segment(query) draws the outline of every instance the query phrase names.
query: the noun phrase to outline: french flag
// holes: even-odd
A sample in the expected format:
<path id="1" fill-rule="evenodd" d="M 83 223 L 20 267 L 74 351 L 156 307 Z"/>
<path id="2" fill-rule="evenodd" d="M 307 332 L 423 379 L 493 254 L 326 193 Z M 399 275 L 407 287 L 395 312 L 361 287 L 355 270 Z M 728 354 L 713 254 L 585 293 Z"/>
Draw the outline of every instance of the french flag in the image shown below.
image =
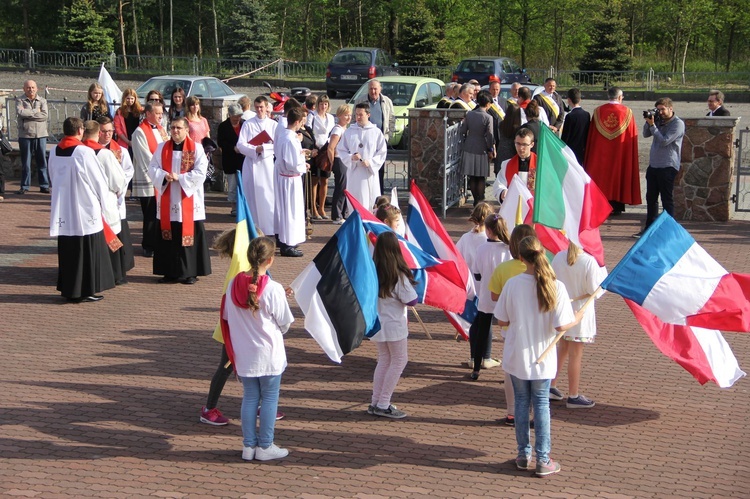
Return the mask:
<path id="1" fill-rule="evenodd" d="M 407 218 L 406 239 L 431 255 L 442 260 L 454 262 L 458 271 L 464 291 L 462 312 L 458 313 L 446 311 L 446 315 L 451 323 L 462 336 L 467 340 L 470 326 L 476 316 L 477 308 L 473 279 L 465 261 L 424 195 L 412 179 L 410 186 L 409 208 Z"/>
<path id="2" fill-rule="evenodd" d="M 415 287 L 418 297 L 418 302 L 447 311 L 459 312 L 463 311 L 465 303 L 465 295 L 463 283 L 455 263 L 451 261 L 443 261 L 424 251 L 414 244 L 397 234 L 404 259 L 411 270 L 417 283 Z M 349 203 L 361 217 L 364 230 L 368 233 L 372 250 L 378 236 L 382 233 L 393 230 L 378 219 L 355 199 L 349 192 L 345 191 Z"/>
<path id="3" fill-rule="evenodd" d="M 603 282 L 602 287 L 637 303 L 666 323 L 688 325 L 729 331 L 750 332 L 750 275 L 730 273 L 717 262 L 667 213 L 662 213 Z"/>
<path id="4" fill-rule="evenodd" d="M 340 363 L 343 356 L 359 346 L 365 336 L 370 337 L 380 330 L 377 308 L 378 290 L 378 280 L 375 266 L 370 253 L 368 240 L 359 214 L 355 211 L 331 238 L 313 260 L 291 284 L 297 301 L 305 317 L 304 327 L 317 342 L 332 361 Z"/>
<path id="5" fill-rule="evenodd" d="M 717 262 L 665 211 L 654 222 L 603 282 L 602 288 L 623 296 L 643 328 L 662 352 L 682 365 L 702 383 L 712 380 L 722 387 L 729 386 L 745 373 L 740 371 L 733 353 L 717 329 L 732 331 L 747 332 L 750 319 L 750 276 L 728 272 Z"/>

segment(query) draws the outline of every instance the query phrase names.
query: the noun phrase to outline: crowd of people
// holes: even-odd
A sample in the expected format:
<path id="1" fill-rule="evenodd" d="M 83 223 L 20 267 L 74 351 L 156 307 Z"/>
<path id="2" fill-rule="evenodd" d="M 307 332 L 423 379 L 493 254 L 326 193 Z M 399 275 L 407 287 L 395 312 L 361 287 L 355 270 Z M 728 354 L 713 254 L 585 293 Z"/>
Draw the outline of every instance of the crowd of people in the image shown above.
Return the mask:
<path id="1" fill-rule="evenodd" d="M 502 97 L 498 80 L 483 91 L 476 83 L 450 84 L 438 107 L 466 110 L 460 129 L 463 139 L 463 168 L 473 199 L 472 228 L 456 243 L 469 268 L 477 298 L 477 314 L 470 328 L 470 380 L 478 381 L 481 370 L 503 365 L 507 406 L 506 425 L 515 427 L 518 449 L 516 467 L 544 476 L 560 472 L 560 465 L 551 459 L 549 400 L 566 400 L 567 408 L 592 408 L 595 402 L 580 393 L 583 346 L 594 341 L 596 330 L 594 307 L 585 305 L 600 295 L 599 285 L 607 271 L 573 243 L 549 262 L 532 226 L 520 224 L 512 230 L 484 196 L 491 165 L 496 176 L 491 202 L 503 204 L 512 177 L 517 174 L 533 193 L 537 166 L 536 143 L 542 126 L 559 135 L 607 196 L 616 216 L 628 205 L 641 203 L 635 120 L 618 87 L 608 89 L 609 102 L 595 109 L 592 116 L 581 108 L 581 91 L 571 88 L 564 103 L 551 77 L 536 96 L 519 84 L 512 84 L 510 99 Z M 377 80 L 370 81 L 367 95 L 353 106 L 341 105 L 333 115 L 328 97 L 286 100 L 283 116 L 273 117 L 267 97 L 244 98 L 228 107 L 228 118 L 218 126 L 217 140 L 229 189 L 230 215 L 237 214 L 237 173 L 241 173 L 249 209 L 261 236 L 251 241 L 247 254 L 251 269 L 230 280 L 222 301 L 222 355 L 199 421 L 222 426 L 229 421 L 216 406 L 225 382 L 234 371 L 243 383 L 242 422 L 244 460 L 283 459 L 289 452 L 274 443 L 274 423 L 285 416 L 278 409 L 281 377 L 287 363 L 282 336 L 294 321 L 286 299 L 293 293 L 268 277 L 278 248 L 282 257 L 301 257 L 308 219 L 342 224 L 348 213 L 344 189 L 394 230 L 378 236 L 373 256 L 379 282 L 378 309 L 382 330 L 373 338 L 379 351 L 368 415 L 398 419 L 408 415 L 390 402 L 407 361 L 408 307 L 416 304 L 415 279 L 403 258 L 396 234 L 404 235 L 402 212 L 382 195 L 386 145 L 393 128 L 393 106 Z M 59 270 L 57 288 L 69 302 L 94 302 L 104 299 L 100 292 L 127 283 L 127 273 L 135 264 L 125 202 L 128 189 L 139 202 L 143 217 L 141 246 L 160 282 L 191 284 L 212 272 L 205 223 L 204 185 L 210 168 L 210 125 L 201 115 L 200 100 L 176 88 L 167 107 L 159 91 L 150 91 L 143 107 L 133 89 L 124 90 L 121 105 L 112 116 L 99 84 L 92 84 L 79 118 L 67 118 L 63 125 L 64 139 L 44 158 L 47 116 L 46 101 L 37 95 L 36 82 L 28 80 L 18 104 L 19 140 L 24 169 L 19 195 L 29 190 L 31 154 L 35 155 L 41 191 L 51 193 L 50 235 L 57 238 Z M 672 185 L 678 169 L 684 124 L 675 116 L 671 100 L 662 97 L 643 125 L 643 137 L 654 137 L 647 174 L 647 228 L 656 216 L 660 196 L 665 211 L 672 213 Z M 504 340 L 502 361 L 492 358 L 493 321 L 501 326 Z M 221 255 L 231 255 L 235 232 L 229 231 L 214 242 Z M 710 115 L 726 115 L 721 92 L 709 94 Z M 329 175 L 334 174 L 334 187 L 330 219 L 325 211 Z M 542 356 L 558 333 L 564 333 L 555 355 Z M 567 361 L 567 398 L 556 382 Z M 536 467 L 532 467 L 531 427 L 535 433 Z"/>

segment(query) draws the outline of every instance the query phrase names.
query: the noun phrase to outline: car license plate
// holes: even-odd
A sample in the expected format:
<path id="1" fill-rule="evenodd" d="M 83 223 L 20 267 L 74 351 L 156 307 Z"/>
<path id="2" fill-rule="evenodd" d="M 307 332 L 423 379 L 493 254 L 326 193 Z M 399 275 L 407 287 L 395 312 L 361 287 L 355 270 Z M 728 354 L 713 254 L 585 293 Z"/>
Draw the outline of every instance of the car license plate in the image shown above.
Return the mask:
<path id="1" fill-rule="evenodd" d="M 355 75 L 341 75 L 341 79 L 344 80 L 357 80 L 359 76 Z"/>

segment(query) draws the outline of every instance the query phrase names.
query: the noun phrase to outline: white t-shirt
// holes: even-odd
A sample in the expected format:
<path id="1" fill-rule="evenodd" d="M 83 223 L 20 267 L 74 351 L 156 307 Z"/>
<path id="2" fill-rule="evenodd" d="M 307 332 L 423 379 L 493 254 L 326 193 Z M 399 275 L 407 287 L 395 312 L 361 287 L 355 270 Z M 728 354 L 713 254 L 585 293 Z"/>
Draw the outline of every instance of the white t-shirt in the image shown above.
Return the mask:
<path id="1" fill-rule="evenodd" d="M 551 343 L 556 335 L 555 328 L 573 322 L 575 319 L 566 288 L 559 280 L 555 282 L 557 290 L 556 307 L 553 311 L 542 313 L 539 308 L 537 296 L 537 284 L 534 276 L 524 273 L 510 279 L 503 288 L 493 314 L 499 321 L 510 322 L 506 333 L 502 363 L 502 367 L 508 373 L 522 380 L 533 380 L 554 379 L 557 368 L 557 352 L 551 352 L 540 364 L 536 364 L 536 360 Z"/>
<path id="2" fill-rule="evenodd" d="M 247 377 L 273 376 L 282 374 L 287 364 L 283 339 L 283 335 L 289 328 L 294 319 L 288 304 L 283 286 L 275 281 L 269 280 L 259 299 L 259 309 L 254 313 L 249 309 L 237 307 L 232 300 L 232 289 L 234 278 L 228 284 L 223 318 L 229 322 L 230 336 L 235 356 L 235 370 L 238 376 Z"/>
<path id="3" fill-rule="evenodd" d="M 474 262 L 475 255 L 477 247 L 487 241 L 486 234 L 484 230 L 475 233 L 473 230 L 462 235 L 456 245 L 458 250 L 466 262 L 469 269 L 472 274 L 476 273 Z"/>
<path id="4" fill-rule="evenodd" d="M 408 334 L 407 308 L 406 304 L 418 298 L 416 291 L 406 277 L 402 276 L 393 291 L 391 297 L 385 298 L 378 298 L 378 313 L 381 325 L 381 330 L 369 339 L 377 342 L 392 341 L 398 341 L 407 338 Z"/>
<path id="5" fill-rule="evenodd" d="M 567 265 L 567 249 L 557 254 L 552 261 L 552 265 L 557 277 L 565 286 L 571 298 L 588 295 L 594 292 L 607 275 L 606 267 L 600 267 L 594 258 L 586 253 L 581 253 L 573 266 Z M 564 333 L 566 338 L 593 338 L 596 334 L 596 326 L 595 309 L 592 303 L 586 310 L 580 323 Z M 585 298 L 572 302 L 573 311 L 578 311 L 588 299 Z M 600 291 L 597 298 L 602 295 L 604 291 Z"/>
<path id="6" fill-rule="evenodd" d="M 500 241 L 490 241 L 485 238 L 485 242 L 481 243 L 476 249 L 474 265 L 474 273 L 481 275 L 481 280 L 477 281 L 478 311 L 490 314 L 494 312 L 495 303 L 491 298 L 491 294 L 489 288 L 489 283 L 495 269 L 499 264 L 512 259 L 509 248 L 506 244 Z"/>

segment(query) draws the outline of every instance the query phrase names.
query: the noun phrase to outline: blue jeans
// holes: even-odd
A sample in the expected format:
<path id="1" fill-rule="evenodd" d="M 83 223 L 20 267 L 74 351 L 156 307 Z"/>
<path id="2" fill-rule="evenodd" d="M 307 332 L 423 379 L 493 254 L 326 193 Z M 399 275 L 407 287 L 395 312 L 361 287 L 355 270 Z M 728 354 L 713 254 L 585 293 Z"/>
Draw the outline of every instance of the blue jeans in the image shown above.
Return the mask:
<path id="1" fill-rule="evenodd" d="M 243 444 L 246 448 L 259 446 L 263 448 L 269 447 L 274 442 L 274 430 L 277 411 L 281 379 L 281 375 L 274 376 L 250 377 L 240 377 L 244 390 L 244 394 L 241 407 L 241 421 L 243 436 Z M 256 423 L 260 405 L 260 428 L 256 431 Z"/>
<path id="2" fill-rule="evenodd" d="M 551 445 L 549 396 L 550 379 L 540 380 L 523 380 L 511 375 L 511 379 L 515 396 L 515 429 L 518 448 L 518 457 L 530 459 L 531 455 L 529 411 L 530 404 L 533 404 L 535 423 L 535 448 L 537 461 L 546 464 L 549 460 Z"/>
<path id="3" fill-rule="evenodd" d="M 31 182 L 31 165 L 32 153 L 34 156 L 38 172 L 38 179 L 40 188 L 49 188 L 49 182 L 46 157 L 46 137 L 42 138 L 18 138 L 22 168 L 21 190 L 29 190 Z"/>

